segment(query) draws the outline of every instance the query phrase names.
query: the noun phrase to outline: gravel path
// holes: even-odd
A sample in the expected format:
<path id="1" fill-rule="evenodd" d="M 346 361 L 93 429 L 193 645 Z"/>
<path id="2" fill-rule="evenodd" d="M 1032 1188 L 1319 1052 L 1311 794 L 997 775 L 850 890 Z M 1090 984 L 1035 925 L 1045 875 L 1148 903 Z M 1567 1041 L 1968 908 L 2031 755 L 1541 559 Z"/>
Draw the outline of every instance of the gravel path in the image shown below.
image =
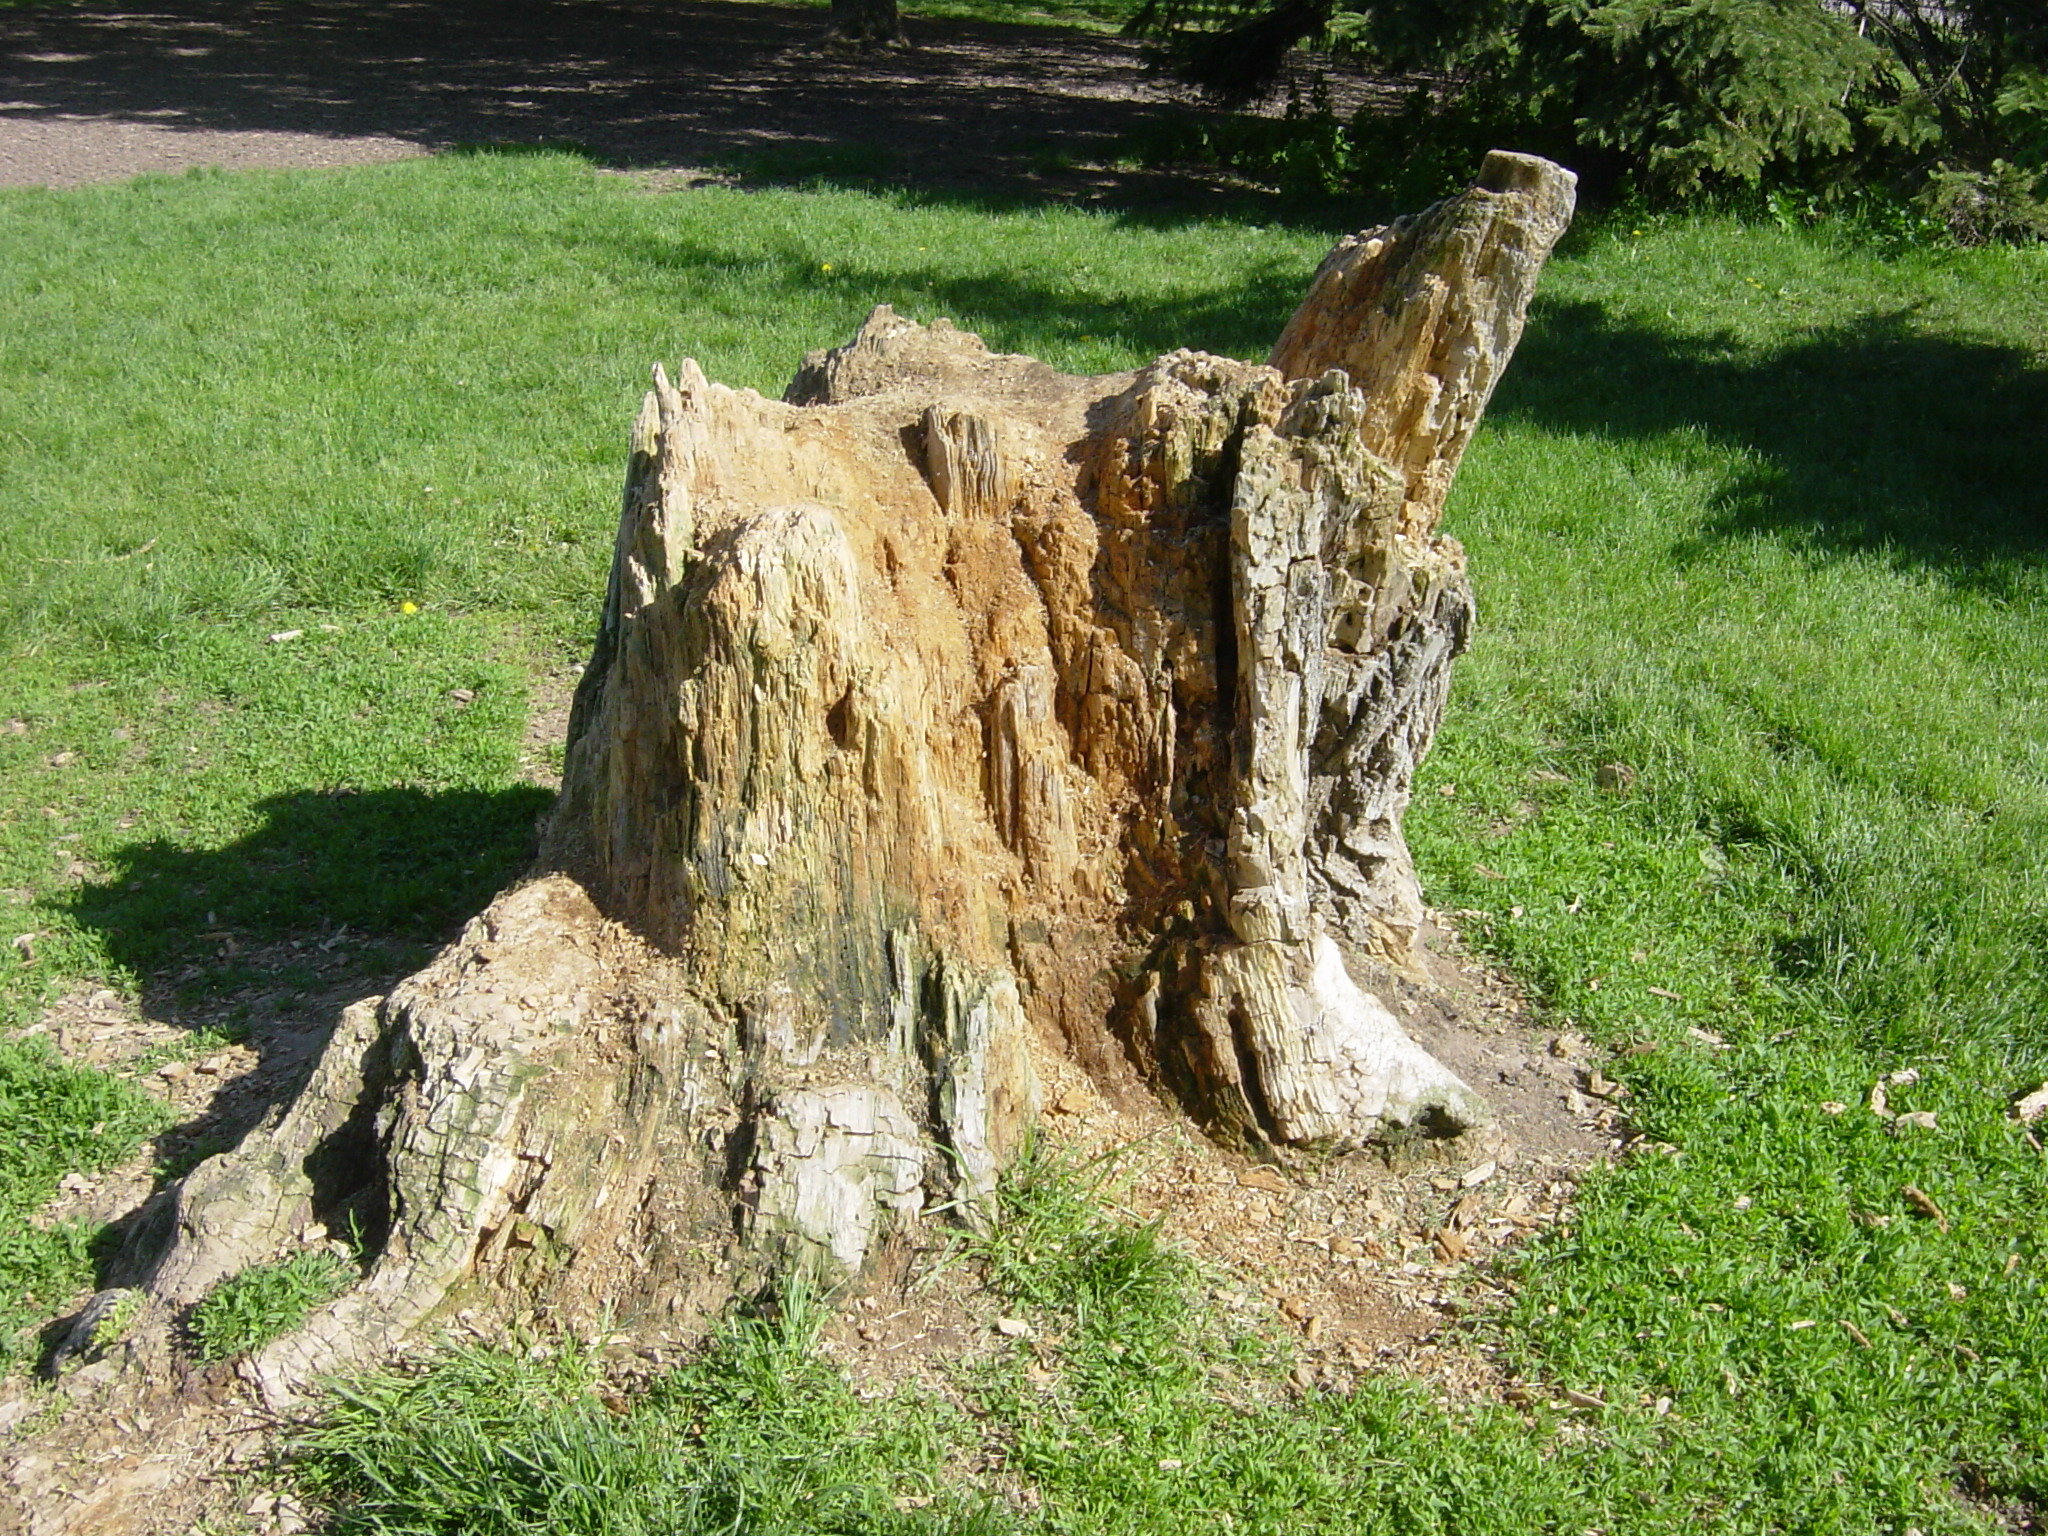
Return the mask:
<path id="1" fill-rule="evenodd" d="M 66 186 L 197 166 L 328 166 L 389 160 L 466 143 L 574 143 L 610 167 L 645 170 L 724 166 L 769 152 L 787 159 L 863 144 L 861 168 L 907 184 L 1012 192 L 1056 190 L 1066 164 L 1172 110 L 1167 94 L 1146 80 L 1137 47 L 1121 38 L 1024 27 L 912 21 L 915 50 L 854 57 L 817 51 L 822 11 L 712 0 L 399 0 L 92 0 L 0 11 L 0 186 Z"/>

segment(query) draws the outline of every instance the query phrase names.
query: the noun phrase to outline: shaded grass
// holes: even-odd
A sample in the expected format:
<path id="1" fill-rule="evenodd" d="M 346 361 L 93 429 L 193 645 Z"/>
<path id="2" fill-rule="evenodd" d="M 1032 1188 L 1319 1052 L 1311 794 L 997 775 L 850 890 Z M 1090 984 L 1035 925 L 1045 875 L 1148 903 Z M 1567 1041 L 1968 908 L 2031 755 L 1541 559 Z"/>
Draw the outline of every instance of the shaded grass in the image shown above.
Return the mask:
<path id="1" fill-rule="evenodd" d="M 2048 1074 L 2048 901 L 2038 852 L 2048 827 L 2048 635 L 2038 461 L 2048 269 L 2037 251 L 1911 252 L 1884 259 L 1830 238 L 1701 219 L 1582 231 L 1558 262 L 1450 512 L 1471 556 L 1483 619 L 1410 829 L 1433 899 L 1530 983 L 1554 1024 L 1651 1051 L 1609 1065 L 1652 1152 L 1588 1182 L 1576 1225 L 1531 1251 L 1490 1346 L 1537 1385 L 1599 1394 L 1605 1413 L 1447 1411 L 1394 1382 L 1288 1403 L 1273 1350 L 1203 1307 L 1159 1233 L 1100 1227 L 1070 1180 L 1012 1184 L 1011 1226 L 981 1260 L 1053 1353 L 1004 1355 L 964 1383 L 978 1414 L 923 1401 L 867 1406 L 784 1329 L 615 1415 L 560 1369 L 466 1355 L 438 1377 L 361 1388 L 382 1485 L 335 1462 L 327 1489 L 365 1529 L 451 1529 L 431 1507 L 474 1485 L 479 1529 L 888 1529 L 975 1522 L 1076 1531 L 1177 1529 L 1980 1530 L 1996 1509 L 2048 1503 L 2039 1383 L 2048 1377 L 2048 1175 L 2006 1105 Z M 696 354 L 713 376 L 775 392 L 804 348 L 842 339 L 880 299 L 1078 370 L 1129 366 L 1177 344 L 1256 356 L 1281 324 L 1326 236 L 1045 210 L 1000 216 L 841 192 L 648 196 L 559 156 L 469 157 L 329 176 L 196 177 L 0 199 L 0 496 L 0 634 L 9 660 L 0 739 L 0 882 L 39 937 L 4 994 L 9 1024 L 82 978 L 206 989 L 229 979 L 204 951 L 216 921 L 254 935 L 339 925 L 425 947 L 517 867 L 536 801 L 511 781 L 527 661 L 573 656 L 602 586 L 623 434 L 647 360 Z M 140 1127 L 65 1111 L 73 1167 L 117 1157 Z M 434 1472 L 425 1426 L 459 1398 L 482 1400 L 460 1457 Z M 1893 1107 L 1935 1114 L 1933 1131 L 1899 1130 L 1864 1107 L 1876 1079 L 1911 1067 Z M 637 1487 L 659 1468 L 670 1494 L 620 1492 L 559 1516 L 572 1487 Z M 64 1104 L 46 1052 L 23 1069 L 28 1101 Z M 63 1160 L 23 1168 L 18 1209 L 45 1199 Z M 1906 1184 L 1933 1195 L 1948 1229 L 1913 1214 Z M 1633 770 L 1626 796 L 1594 787 L 1604 763 Z"/>

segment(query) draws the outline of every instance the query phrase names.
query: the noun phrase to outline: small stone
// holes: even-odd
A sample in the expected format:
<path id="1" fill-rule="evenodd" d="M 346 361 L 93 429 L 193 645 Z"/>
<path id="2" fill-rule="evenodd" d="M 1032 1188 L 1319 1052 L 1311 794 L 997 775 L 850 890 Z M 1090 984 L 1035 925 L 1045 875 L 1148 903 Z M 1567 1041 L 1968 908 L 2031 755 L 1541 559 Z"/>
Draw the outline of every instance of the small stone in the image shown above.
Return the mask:
<path id="1" fill-rule="evenodd" d="M 1017 1338 L 1025 1338 L 1030 1336 L 1032 1332 L 1031 1326 L 1027 1321 L 1017 1318 L 1003 1318 L 996 1321 L 995 1328 L 998 1333 L 1006 1337 Z"/>
<path id="2" fill-rule="evenodd" d="M 1497 1161 L 1489 1160 L 1474 1167 L 1461 1176 L 1459 1182 L 1461 1186 L 1467 1189 L 1475 1188 L 1494 1176 L 1497 1169 Z"/>
<path id="3" fill-rule="evenodd" d="M 2023 1124 L 2030 1124 L 2048 1115 L 2048 1081 L 2044 1081 L 2040 1087 L 2018 1100 L 2013 1107 L 2013 1118 Z"/>

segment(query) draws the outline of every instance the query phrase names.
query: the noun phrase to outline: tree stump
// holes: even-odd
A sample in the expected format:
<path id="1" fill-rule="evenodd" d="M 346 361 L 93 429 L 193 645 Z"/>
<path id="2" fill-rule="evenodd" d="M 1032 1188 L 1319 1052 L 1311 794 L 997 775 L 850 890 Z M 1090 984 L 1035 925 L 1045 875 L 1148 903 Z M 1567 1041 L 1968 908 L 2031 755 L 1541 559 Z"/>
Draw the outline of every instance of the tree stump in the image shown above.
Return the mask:
<path id="1" fill-rule="evenodd" d="M 165 1317 L 314 1231 L 360 1231 L 371 1253 L 362 1282 L 244 1367 L 273 1401 L 461 1310 L 668 1321 L 784 1272 L 835 1282 L 923 1212 L 987 1221 L 996 1179 L 1034 1124 L 1042 1063 L 1064 1055 L 1112 1094 L 1164 1090 L 1213 1134 L 1264 1156 L 1355 1145 L 1397 1129 L 1451 1135 L 1487 1119 L 1479 1096 L 1410 1041 L 1346 958 L 1409 965 L 1423 909 L 1400 821 L 1473 617 L 1461 549 L 1435 531 L 1456 464 L 1517 339 L 1539 267 L 1571 216 L 1573 177 L 1544 161 L 1496 152 L 1473 188 L 1423 214 L 1339 243 L 1265 365 L 1178 351 L 1132 373 L 1080 379 L 878 307 L 847 346 L 808 357 L 782 402 L 659 368 L 633 429 L 622 516 L 595 651 L 572 708 L 563 787 L 536 870 L 392 995 L 351 1008 L 305 1090 L 276 1123 L 190 1173 L 134 1247 L 135 1279 Z"/>

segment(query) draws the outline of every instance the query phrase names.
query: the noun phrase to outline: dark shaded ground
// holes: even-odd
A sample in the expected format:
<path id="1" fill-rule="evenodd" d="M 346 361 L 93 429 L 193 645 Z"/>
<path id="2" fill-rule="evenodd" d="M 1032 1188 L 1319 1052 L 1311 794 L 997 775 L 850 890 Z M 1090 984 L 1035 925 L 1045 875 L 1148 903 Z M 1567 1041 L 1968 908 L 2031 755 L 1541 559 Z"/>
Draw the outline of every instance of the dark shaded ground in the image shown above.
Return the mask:
<path id="1" fill-rule="evenodd" d="M 1146 76 L 1138 45 L 1120 38 L 1043 27 L 912 21 L 913 50 L 853 54 L 821 50 L 821 10 L 703 0 L 164 0 L 132 6 L 95 1 L 0 11 L 0 185 L 67 185 L 193 165 L 326 165 L 395 158 L 463 144 L 572 144 L 619 169 L 743 168 L 785 175 L 853 173 L 881 181 L 992 194 L 1086 196 L 1143 191 L 1146 176 L 1076 173 L 1109 144 L 1184 110 Z M 1338 83 L 1347 100 L 1366 87 Z"/>

